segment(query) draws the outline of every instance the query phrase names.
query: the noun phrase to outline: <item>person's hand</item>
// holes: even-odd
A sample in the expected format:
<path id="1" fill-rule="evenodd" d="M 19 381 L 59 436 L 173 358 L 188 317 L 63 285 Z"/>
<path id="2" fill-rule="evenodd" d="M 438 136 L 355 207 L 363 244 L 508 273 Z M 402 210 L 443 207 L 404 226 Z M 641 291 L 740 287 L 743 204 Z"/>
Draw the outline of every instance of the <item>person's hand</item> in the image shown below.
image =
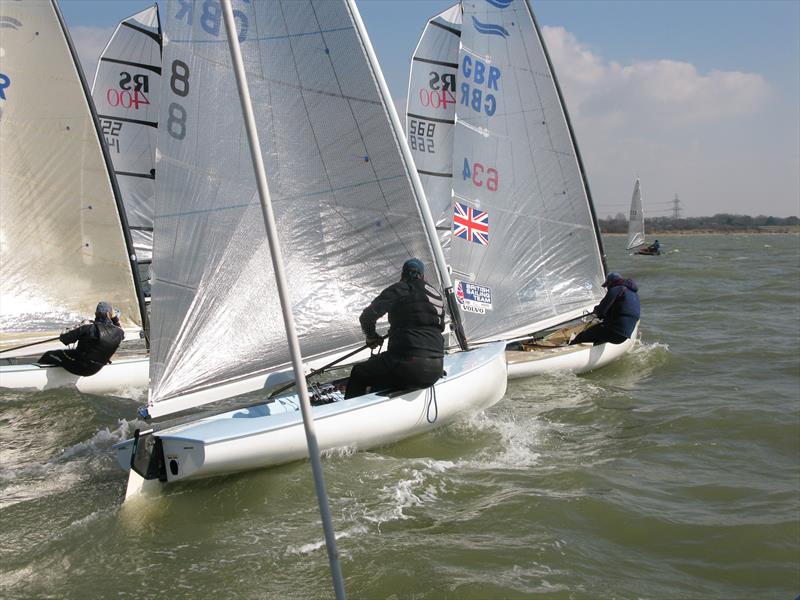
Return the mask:
<path id="1" fill-rule="evenodd" d="M 384 339 L 380 336 L 374 336 L 368 335 L 365 342 L 368 348 L 373 349 L 380 347 Z"/>

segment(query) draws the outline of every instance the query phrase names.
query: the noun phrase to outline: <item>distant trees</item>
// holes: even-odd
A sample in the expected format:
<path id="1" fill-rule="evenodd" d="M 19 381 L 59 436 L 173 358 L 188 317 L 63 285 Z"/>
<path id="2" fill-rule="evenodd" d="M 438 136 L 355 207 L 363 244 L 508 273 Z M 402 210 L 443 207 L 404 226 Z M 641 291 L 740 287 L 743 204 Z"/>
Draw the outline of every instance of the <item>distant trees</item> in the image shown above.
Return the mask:
<path id="1" fill-rule="evenodd" d="M 800 218 L 793 216 L 785 218 L 761 215 L 755 216 L 721 213 L 708 217 L 688 217 L 676 219 L 669 217 L 660 217 L 646 218 L 646 230 L 650 233 L 667 233 L 673 231 L 689 230 L 730 231 L 761 231 L 774 228 L 797 228 L 800 224 Z M 602 233 L 627 233 L 628 219 L 623 213 L 618 213 L 613 217 L 598 220 Z"/>

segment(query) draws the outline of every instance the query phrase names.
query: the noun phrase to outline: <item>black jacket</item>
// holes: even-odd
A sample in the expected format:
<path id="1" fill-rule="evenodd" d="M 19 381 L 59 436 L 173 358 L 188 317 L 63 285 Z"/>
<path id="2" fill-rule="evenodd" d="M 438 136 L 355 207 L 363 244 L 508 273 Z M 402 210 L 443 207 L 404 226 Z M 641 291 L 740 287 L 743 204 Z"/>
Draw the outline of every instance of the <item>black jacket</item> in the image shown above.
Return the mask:
<path id="1" fill-rule="evenodd" d="M 387 313 L 390 326 L 388 352 L 396 356 L 409 356 L 439 358 L 444 355 L 444 305 L 441 295 L 430 285 L 420 278 L 412 281 L 402 280 L 385 289 L 361 314 L 360 321 L 362 329 L 367 336 L 376 336 L 376 321 Z"/>
<path id="2" fill-rule="evenodd" d="M 600 303 L 595 307 L 593 312 L 603 321 L 603 326 L 620 335 L 630 338 L 640 317 L 640 304 L 638 294 L 638 287 L 632 279 L 626 279 L 618 284 L 609 287 L 605 296 Z"/>
<path id="3" fill-rule="evenodd" d="M 99 366 L 106 365 L 124 338 L 124 333 L 121 328 L 108 321 L 104 322 L 98 321 L 86 324 L 63 334 L 59 338 L 61 342 L 67 345 L 78 342 L 73 358 L 88 365 Z"/>

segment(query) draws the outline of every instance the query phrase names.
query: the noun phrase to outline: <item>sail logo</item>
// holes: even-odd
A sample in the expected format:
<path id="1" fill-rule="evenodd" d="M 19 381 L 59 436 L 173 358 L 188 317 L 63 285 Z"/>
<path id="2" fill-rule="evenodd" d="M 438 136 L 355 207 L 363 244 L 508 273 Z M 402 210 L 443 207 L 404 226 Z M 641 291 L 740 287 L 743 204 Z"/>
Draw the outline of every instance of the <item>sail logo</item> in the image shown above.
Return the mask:
<path id="1" fill-rule="evenodd" d="M 16 30 L 23 26 L 22 22 L 14 18 L 9 16 L 4 15 L 0 17 L 0 28 L 10 28 Z"/>
<path id="2" fill-rule="evenodd" d="M 460 89 L 460 104 L 466 106 L 479 113 L 483 112 L 487 116 L 493 116 L 497 108 L 497 101 L 495 95 L 490 90 L 499 91 L 499 83 L 501 76 L 501 71 L 497 66 L 488 65 L 481 60 L 465 54 L 462 60 L 461 72 L 464 77 Z"/>
<path id="3" fill-rule="evenodd" d="M 473 16 L 472 18 L 473 26 L 478 33 L 485 35 L 495 35 L 508 38 L 510 34 L 505 28 L 500 25 L 487 23 L 483 23 Z"/>
<path id="4" fill-rule="evenodd" d="M 492 310 L 492 290 L 488 287 L 457 280 L 455 281 L 456 293 L 456 299 L 460 308 L 466 312 L 470 312 L 478 314 L 485 314 L 486 310 Z"/>
<path id="5" fill-rule="evenodd" d="M 0 73 L 0 100 L 6 100 L 5 90 L 11 85 L 11 81 L 9 77 L 4 73 Z"/>
<path id="6" fill-rule="evenodd" d="M 454 202 L 454 206 L 453 223 L 452 227 L 454 236 L 484 246 L 488 246 L 489 242 L 489 219 L 488 212 L 475 209 L 459 202 Z"/>
<path id="7" fill-rule="evenodd" d="M 513 2 L 513 0 L 486 0 L 489 4 L 497 8 L 504 9 L 509 7 Z"/>

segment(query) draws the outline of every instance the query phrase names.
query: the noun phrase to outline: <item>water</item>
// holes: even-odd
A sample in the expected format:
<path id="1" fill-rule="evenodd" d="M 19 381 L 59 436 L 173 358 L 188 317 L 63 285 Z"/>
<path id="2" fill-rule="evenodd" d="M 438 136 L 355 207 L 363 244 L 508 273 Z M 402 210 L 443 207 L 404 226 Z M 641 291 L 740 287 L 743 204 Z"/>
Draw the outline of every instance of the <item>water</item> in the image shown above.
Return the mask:
<path id="1" fill-rule="evenodd" d="M 627 256 L 623 237 L 606 239 L 610 267 L 638 279 L 643 307 L 642 343 L 622 361 L 586 376 L 550 376 L 509 383 L 507 396 L 498 405 L 433 434 L 372 452 L 327 454 L 324 466 L 349 598 L 572 598 L 794 598 L 800 591 L 800 237 L 789 235 L 661 237 L 669 253 L 661 257 Z M 111 445 L 129 435 L 138 401 L 61 391 L 34 393 L 0 392 L 0 597 L 330 598 L 332 588 L 308 463 L 175 486 L 154 502 L 120 507 L 126 482 L 110 451 Z"/>

